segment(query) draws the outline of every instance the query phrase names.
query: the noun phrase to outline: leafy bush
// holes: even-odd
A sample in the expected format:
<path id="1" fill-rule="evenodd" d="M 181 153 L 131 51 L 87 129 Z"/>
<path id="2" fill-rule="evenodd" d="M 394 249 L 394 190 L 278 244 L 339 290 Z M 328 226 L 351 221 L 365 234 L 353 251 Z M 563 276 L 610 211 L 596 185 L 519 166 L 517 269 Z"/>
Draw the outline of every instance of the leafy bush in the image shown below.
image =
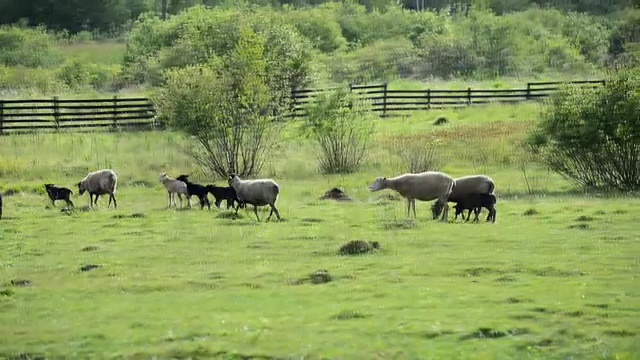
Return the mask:
<path id="1" fill-rule="evenodd" d="M 537 129 L 530 136 L 529 143 L 541 156 L 553 170 L 587 188 L 607 187 L 623 190 L 640 189 L 640 70 L 636 68 L 620 70 L 603 88 L 593 89 L 567 87 L 552 97 L 548 107 Z"/>
<path id="2" fill-rule="evenodd" d="M 153 95 L 160 117 L 173 127 L 185 133 L 194 141 L 194 145 L 187 150 L 202 167 L 212 174 L 226 178 L 231 171 L 244 176 L 258 175 L 271 150 L 278 140 L 282 124 L 277 121 L 289 107 L 289 103 L 285 101 L 277 86 L 272 86 L 270 80 L 278 75 L 271 74 L 269 60 L 264 56 L 268 42 L 265 36 L 255 32 L 245 25 L 240 30 L 240 37 L 235 48 L 222 57 L 214 57 L 205 65 L 200 64 L 178 69 L 168 70 L 166 74 L 166 84 Z"/>
<path id="3" fill-rule="evenodd" d="M 119 65 L 107 65 L 91 63 L 75 58 L 73 58 L 66 61 L 58 70 L 58 78 L 69 87 L 73 89 L 80 89 L 90 87 L 97 90 L 113 90 L 119 80 L 121 70 Z"/>
<path id="4" fill-rule="evenodd" d="M 303 121 L 301 129 L 307 136 L 315 141 L 319 147 L 318 158 L 320 172 L 325 173 L 351 173 L 357 171 L 363 162 L 375 129 L 376 122 L 366 103 L 344 88 L 339 89 L 322 94 L 315 98 L 307 108 L 307 115 Z"/>
<path id="5" fill-rule="evenodd" d="M 55 39 L 42 28 L 25 28 L 5 26 L 0 26 L 0 65 L 10 66 L 41 67 L 50 67 L 56 65 L 62 61 L 62 54 L 59 49 L 55 44 Z"/>
<path id="6" fill-rule="evenodd" d="M 291 11 L 285 13 L 285 18 L 293 24 L 299 32 L 309 40 L 313 47 L 324 53 L 330 53 L 339 49 L 346 47 L 347 41 L 342 35 L 340 26 L 335 16 L 331 10 L 325 6 L 320 7 L 303 11 L 299 10 Z"/>

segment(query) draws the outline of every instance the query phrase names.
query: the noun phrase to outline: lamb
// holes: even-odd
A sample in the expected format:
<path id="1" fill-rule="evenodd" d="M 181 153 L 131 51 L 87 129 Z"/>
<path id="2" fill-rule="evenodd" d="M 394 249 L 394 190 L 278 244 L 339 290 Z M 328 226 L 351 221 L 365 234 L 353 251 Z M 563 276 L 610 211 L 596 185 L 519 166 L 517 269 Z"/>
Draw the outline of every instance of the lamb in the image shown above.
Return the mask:
<path id="1" fill-rule="evenodd" d="M 209 191 L 205 186 L 195 183 L 190 182 L 188 179 L 188 175 L 181 175 L 176 178 L 176 180 L 183 181 L 187 186 L 187 196 L 189 200 L 189 205 L 191 196 L 195 195 L 198 197 L 202 210 L 206 204 L 210 211 L 210 203 L 207 195 Z"/>
<path id="2" fill-rule="evenodd" d="M 266 221 L 269 221 L 274 211 L 279 221 L 281 219 L 278 209 L 276 208 L 275 203 L 279 194 L 279 186 L 273 179 L 265 179 L 243 180 L 236 174 L 232 173 L 228 181 L 229 185 L 235 190 L 239 203 L 250 204 L 254 206 L 254 212 L 258 221 L 260 221 L 257 211 L 257 207 L 269 205 L 271 209 L 269 216 Z M 236 219 L 239 207 L 239 205 L 236 209 Z"/>
<path id="3" fill-rule="evenodd" d="M 214 196 L 215 200 L 215 207 L 220 208 L 221 201 L 226 200 L 227 208 L 235 207 L 236 201 L 240 207 L 244 204 L 241 204 L 237 197 L 237 195 L 233 187 L 221 187 L 211 184 L 206 185 L 207 190 Z"/>
<path id="4" fill-rule="evenodd" d="M 57 187 L 53 184 L 47 183 L 45 186 L 46 191 L 51 201 L 53 206 L 55 207 L 55 200 L 64 200 L 68 206 L 74 206 L 73 202 L 70 200 L 70 196 L 74 193 L 70 189 L 63 187 Z"/>
<path id="5" fill-rule="evenodd" d="M 190 198 L 188 195 L 187 185 L 185 182 L 170 178 L 166 173 L 160 173 L 159 176 L 159 181 L 163 184 L 166 189 L 169 196 L 169 208 L 174 204 L 177 206 L 174 195 L 177 194 L 179 198 L 180 202 L 180 207 L 182 207 L 182 195 L 184 194 L 187 199 L 189 208 L 191 206 L 190 202 Z"/>
<path id="6" fill-rule="evenodd" d="M 117 208 L 117 203 L 115 195 L 117 186 L 117 175 L 112 169 L 102 169 L 90 173 L 77 184 L 78 188 L 79 194 L 83 195 L 85 191 L 89 192 L 90 198 L 90 202 L 89 207 L 91 208 L 94 203 L 97 207 L 97 201 L 100 195 L 109 194 L 109 199 L 108 208 L 110 207 L 112 200 L 114 204 L 114 208 Z M 95 201 L 92 199 L 95 194 Z"/>
<path id="7" fill-rule="evenodd" d="M 485 175 L 468 175 L 470 176 L 465 176 L 455 179 L 455 186 L 448 198 L 448 202 L 457 202 L 471 194 L 492 194 L 495 189 L 495 183 L 491 178 Z M 435 216 L 439 215 L 442 210 L 441 204 L 436 202 L 432 206 L 432 211 Z M 477 212 L 481 211 L 478 207 Z"/>
<path id="8" fill-rule="evenodd" d="M 464 209 L 468 210 L 467 219 L 467 222 L 470 218 L 471 211 L 473 210 L 475 215 L 474 221 L 479 221 L 479 213 L 481 208 L 483 207 L 490 211 L 487 220 L 492 219 L 492 223 L 496 221 L 496 212 L 495 205 L 497 200 L 494 194 L 474 193 L 476 194 L 469 194 L 463 198 L 458 198 L 457 204 L 453 207 L 456 209 L 455 218 L 461 213 L 464 220 Z"/>
<path id="9" fill-rule="evenodd" d="M 447 200 L 455 185 L 453 178 L 447 174 L 440 172 L 430 171 L 415 174 L 411 173 L 404 174 L 391 178 L 381 177 L 377 177 L 369 187 L 369 190 L 373 192 L 385 189 L 393 189 L 407 199 L 407 208 L 409 218 L 412 206 L 414 218 L 416 219 L 415 200 L 428 201 L 435 199 L 445 210 L 441 220 L 446 221 L 449 209 Z M 432 218 L 435 219 L 439 216 L 434 213 Z"/>

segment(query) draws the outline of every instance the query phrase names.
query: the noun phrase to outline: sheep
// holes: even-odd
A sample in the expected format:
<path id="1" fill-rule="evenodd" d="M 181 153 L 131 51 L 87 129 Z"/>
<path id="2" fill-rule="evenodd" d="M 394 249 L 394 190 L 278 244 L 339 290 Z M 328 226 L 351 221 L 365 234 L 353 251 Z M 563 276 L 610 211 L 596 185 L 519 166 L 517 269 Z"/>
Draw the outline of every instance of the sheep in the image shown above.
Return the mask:
<path id="1" fill-rule="evenodd" d="M 44 185 L 47 193 L 51 201 L 53 206 L 55 207 L 55 200 L 64 200 L 68 206 L 74 206 L 73 202 L 70 200 L 70 196 L 74 193 L 70 189 L 63 187 L 57 187 L 53 184 L 48 183 Z"/>
<path id="2" fill-rule="evenodd" d="M 228 181 L 229 185 L 235 190 L 238 199 L 241 203 L 254 205 L 254 212 L 258 221 L 260 221 L 257 211 L 257 207 L 269 205 L 271 209 L 269 216 L 266 221 L 269 221 L 274 211 L 279 221 L 281 218 L 278 209 L 276 208 L 275 203 L 279 194 L 279 186 L 273 179 L 265 179 L 243 180 L 236 174 L 232 172 Z M 237 206 L 235 214 L 237 219 L 238 209 L 241 207 Z"/>
<path id="3" fill-rule="evenodd" d="M 466 197 L 457 199 L 457 204 L 453 207 L 456 209 L 455 218 L 461 213 L 464 220 L 464 209 L 468 210 L 467 219 L 465 220 L 469 221 L 471 212 L 473 209 L 475 216 L 474 221 L 479 221 L 479 213 L 481 208 L 483 207 L 490 211 L 487 220 L 491 219 L 494 223 L 496 219 L 496 212 L 495 205 L 497 201 L 494 194 L 474 193 L 476 194 L 468 194 Z"/>
<path id="4" fill-rule="evenodd" d="M 83 195 L 85 191 L 89 192 L 90 198 L 90 202 L 89 206 L 91 209 L 94 204 L 97 206 L 97 201 L 100 195 L 109 194 L 109 199 L 108 208 L 110 207 L 112 200 L 114 204 L 114 208 L 117 208 L 117 203 L 115 195 L 117 186 L 117 175 L 112 169 L 102 169 L 90 173 L 86 176 L 77 184 L 79 195 Z M 95 194 L 95 200 L 92 199 Z"/>
<path id="5" fill-rule="evenodd" d="M 187 186 L 187 196 L 189 200 L 190 205 L 190 197 L 194 195 L 198 197 L 202 210 L 206 204 L 210 211 L 210 203 L 208 197 L 208 189 L 204 186 L 200 184 L 190 182 L 188 179 L 188 175 L 183 175 L 177 176 L 176 180 L 183 181 Z"/>
<path id="6" fill-rule="evenodd" d="M 495 183 L 491 178 L 485 175 L 470 175 L 458 178 L 454 180 L 455 186 L 448 198 L 448 202 L 458 202 L 458 200 L 464 198 L 470 194 L 490 194 L 494 192 L 495 188 Z M 434 216 L 438 216 L 442 210 L 442 204 L 437 202 L 432 205 L 432 211 Z M 478 213 L 481 209 L 477 209 Z"/>
<path id="7" fill-rule="evenodd" d="M 244 205 L 240 202 L 235 191 L 233 187 L 221 187 L 211 184 L 206 185 L 206 187 L 209 192 L 214 196 L 215 200 L 215 207 L 220 208 L 221 201 L 226 200 L 227 208 L 235 207 L 235 203 L 237 202 L 239 207 Z"/>
<path id="8" fill-rule="evenodd" d="M 435 199 L 445 210 L 441 220 L 446 221 L 448 213 L 448 204 L 447 200 L 455 185 L 453 178 L 445 173 L 433 171 L 428 171 L 416 174 L 410 173 L 403 174 L 392 178 L 381 177 L 377 177 L 369 187 L 369 190 L 373 192 L 385 189 L 393 189 L 407 199 L 407 217 L 410 217 L 411 208 L 413 207 L 414 218 L 416 219 L 415 200 L 428 201 Z M 439 216 L 434 213 L 432 218 L 435 219 Z"/>
<path id="9" fill-rule="evenodd" d="M 188 195 L 187 184 L 182 181 L 170 178 L 166 173 L 158 174 L 159 178 L 159 181 L 163 184 L 167 191 L 169 198 L 169 209 L 174 203 L 177 207 L 174 196 L 176 194 L 178 195 L 180 202 L 180 207 L 183 208 L 182 201 L 182 195 L 184 194 L 187 200 L 189 207 L 191 207 L 190 201 L 190 197 Z"/>

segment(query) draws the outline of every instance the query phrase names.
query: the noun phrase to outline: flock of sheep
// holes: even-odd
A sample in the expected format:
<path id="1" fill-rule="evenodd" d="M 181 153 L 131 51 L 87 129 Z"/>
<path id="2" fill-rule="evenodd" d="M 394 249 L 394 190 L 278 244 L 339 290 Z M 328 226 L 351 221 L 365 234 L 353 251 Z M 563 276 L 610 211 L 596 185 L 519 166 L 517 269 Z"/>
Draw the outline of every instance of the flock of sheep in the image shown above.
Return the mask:
<path id="1" fill-rule="evenodd" d="M 416 218 L 415 200 L 428 201 L 435 200 L 431 207 L 433 219 L 437 219 L 442 213 L 441 221 L 447 221 L 450 202 L 455 202 L 455 220 L 461 213 L 464 220 L 464 210 L 468 210 L 466 221 L 470 220 L 471 210 L 475 215 L 474 221 L 479 221 L 479 213 L 484 206 L 489 212 L 486 221 L 496 222 L 496 198 L 494 194 L 495 186 L 494 181 L 486 175 L 470 175 L 455 179 L 445 173 L 436 171 L 428 171 L 415 174 L 405 174 L 390 178 L 377 177 L 369 187 L 372 192 L 388 189 L 394 190 L 407 199 L 407 217 L 411 217 L 411 208 Z M 226 201 L 227 209 L 234 207 L 236 218 L 239 208 L 252 204 L 256 219 L 260 221 L 257 211 L 258 206 L 270 206 L 271 210 L 267 222 L 274 213 L 280 221 L 280 214 L 275 204 L 280 192 L 279 185 L 272 179 L 243 180 L 233 172 L 228 179 L 228 187 L 221 187 L 210 184 L 204 185 L 191 182 L 186 174 L 173 179 L 165 173 L 161 173 L 158 179 L 164 186 L 169 196 L 169 207 L 176 206 L 175 195 L 179 198 L 182 208 L 182 194 L 187 198 L 187 207 L 191 207 L 191 196 L 197 196 L 202 210 L 206 204 L 210 210 L 209 193 L 215 197 L 215 205 L 219 208 L 222 201 Z M 115 196 L 117 184 L 117 174 L 109 168 L 90 173 L 77 183 L 79 194 L 90 193 L 90 208 L 97 203 L 98 198 L 102 195 L 109 195 L 109 208 L 113 200 L 114 208 L 117 208 L 117 201 Z M 49 184 L 45 184 L 46 191 L 54 206 L 56 200 L 64 200 L 68 206 L 74 206 L 70 198 L 73 193 L 70 189 Z M 2 213 L 2 200 L 0 196 L 0 218 Z"/>

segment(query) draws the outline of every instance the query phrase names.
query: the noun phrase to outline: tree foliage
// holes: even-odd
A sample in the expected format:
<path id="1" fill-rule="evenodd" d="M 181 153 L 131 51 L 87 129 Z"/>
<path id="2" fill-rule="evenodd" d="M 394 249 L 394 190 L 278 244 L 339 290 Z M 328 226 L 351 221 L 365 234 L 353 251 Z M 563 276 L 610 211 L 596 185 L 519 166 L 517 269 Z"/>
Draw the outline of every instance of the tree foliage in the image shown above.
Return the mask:
<path id="1" fill-rule="evenodd" d="M 620 70 L 603 88 L 590 89 L 567 87 L 552 97 L 540 125 L 528 140 L 533 150 L 539 153 L 553 170 L 583 186 L 591 188 L 606 187 L 623 190 L 640 190 L 640 69 L 633 68 Z"/>

